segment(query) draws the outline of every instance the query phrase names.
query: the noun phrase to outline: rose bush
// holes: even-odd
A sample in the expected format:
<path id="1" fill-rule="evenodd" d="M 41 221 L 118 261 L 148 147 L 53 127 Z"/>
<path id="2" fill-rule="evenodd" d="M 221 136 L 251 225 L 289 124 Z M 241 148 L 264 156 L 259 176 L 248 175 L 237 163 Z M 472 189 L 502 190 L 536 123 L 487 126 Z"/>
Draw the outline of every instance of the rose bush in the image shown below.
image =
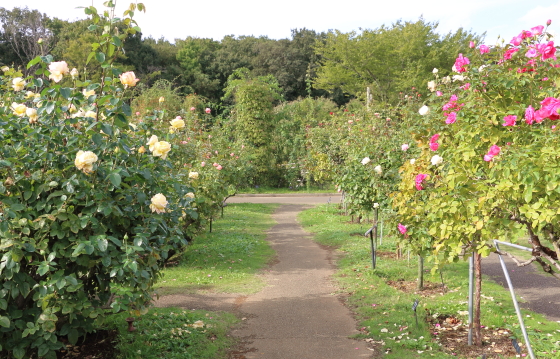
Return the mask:
<path id="1" fill-rule="evenodd" d="M 0 77 L 0 119 L 1 125 L 0 173 L 4 180 L 0 187 L 0 356 L 21 358 L 33 355 L 54 359 L 56 349 L 63 348 L 61 337 L 74 344 L 80 336 L 93 330 L 107 313 L 127 310 L 136 313 L 143 311 L 151 300 L 152 288 L 166 259 L 185 245 L 192 230 L 189 226 L 197 216 L 190 193 L 197 192 L 173 166 L 173 150 L 163 141 L 156 141 L 152 154 L 142 150 L 154 128 L 147 122 L 130 125 L 131 110 L 125 100 L 127 89 L 137 82 L 123 75 L 112 63 L 128 34 L 138 31 L 132 16 L 134 10 L 143 10 L 143 4 L 132 4 L 121 20 L 130 27 L 125 33 L 114 33 L 107 24 L 114 20 L 98 15 L 95 8 L 89 7 L 84 10 L 94 18 L 90 29 L 98 38 L 88 59 L 99 62 L 104 72 L 101 83 L 72 78 L 70 88 L 63 85 L 69 77 L 68 65 L 47 55 L 32 60 L 28 66 L 39 65 L 35 75 L 24 79 L 24 89 L 32 91 L 30 95 L 19 89 L 22 73 L 8 67 Z"/>

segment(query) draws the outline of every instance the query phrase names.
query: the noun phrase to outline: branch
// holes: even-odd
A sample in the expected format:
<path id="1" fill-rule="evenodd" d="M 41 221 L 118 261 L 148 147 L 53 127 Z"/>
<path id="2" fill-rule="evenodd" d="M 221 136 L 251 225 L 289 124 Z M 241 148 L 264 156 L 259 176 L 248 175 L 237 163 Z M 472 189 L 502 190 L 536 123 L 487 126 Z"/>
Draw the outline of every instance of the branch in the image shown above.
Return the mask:
<path id="1" fill-rule="evenodd" d="M 497 254 L 501 255 L 505 255 L 514 261 L 518 267 L 523 267 L 528 265 L 535 261 L 539 261 L 538 260 L 536 256 L 533 256 L 528 260 L 524 262 L 520 262 L 517 258 L 510 253 L 509 252 L 501 251 L 496 251 Z"/>

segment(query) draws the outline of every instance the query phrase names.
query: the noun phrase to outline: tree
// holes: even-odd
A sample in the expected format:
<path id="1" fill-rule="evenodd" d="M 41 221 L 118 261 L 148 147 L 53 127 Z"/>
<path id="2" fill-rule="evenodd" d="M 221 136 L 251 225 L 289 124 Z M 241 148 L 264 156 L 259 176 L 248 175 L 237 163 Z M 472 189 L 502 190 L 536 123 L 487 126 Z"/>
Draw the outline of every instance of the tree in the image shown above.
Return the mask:
<path id="1" fill-rule="evenodd" d="M 315 88 L 334 91 L 338 88 L 354 96 L 359 96 L 365 92 L 366 86 L 371 88 L 375 99 L 380 101 L 397 100 L 399 92 L 406 92 L 413 87 L 425 89 L 427 75 L 436 67 L 454 61 L 448 47 L 465 49 L 469 39 L 477 41 L 478 37 L 460 29 L 454 34 L 449 34 L 442 39 L 440 35 L 436 33 L 437 23 L 429 23 L 420 18 L 417 22 L 398 21 L 390 27 L 383 26 L 374 30 L 362 30 L 360 34 L 355 32 L 343 33 L 339 31 L 329 32 L 324 42 L 317 42 L 315 48 L 317 54 L 321 56 L 321 66 L 317 71 L 317 76 L 314 82 Z"/>

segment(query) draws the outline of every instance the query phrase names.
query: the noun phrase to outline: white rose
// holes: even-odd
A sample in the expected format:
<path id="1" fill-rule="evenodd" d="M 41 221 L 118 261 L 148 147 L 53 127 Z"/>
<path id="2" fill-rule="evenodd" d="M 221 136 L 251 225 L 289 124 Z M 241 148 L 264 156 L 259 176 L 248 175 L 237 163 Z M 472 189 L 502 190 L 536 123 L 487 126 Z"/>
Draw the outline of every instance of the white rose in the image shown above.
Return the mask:
<path id="1" fill-rule="evenodd" d="M 29 123 L 31 123 L 32 124 L 37 122 L 38 117 L 37 110 L 34 108 L 27 108 L 26 110 L 26 114 L 29 118 Z"/>
<path id="2" fill-rule="evenodd" d="M 189 178 L 191 179 L 195 179 L 195 180 L 199 178 L 199 173 L 197 172 L 189 172 Z"/>
<path id="3" fill-rule="evenodd" d="M 73 80 L 74 79 L 79 75 L 79 74 L 78 70 L 75 68 L 73 68 L 70 72 L 70 74 Z"/>
<path id="4" fill-rule="evenodd" d="M 436 89 L 436 85 L 435 81 L 429 81 L 427 85 L 428 89 L 432 92 L 434 92 Z"/>
<path id="5" fill-rule="evenodd" d="M 367 163 L 371 162 L 370 158 L 368 157 L 366 157 L 362 159 L 361 163 L 364 165 L 369 164 Z"/>
<path id="6" fill-rule="evenodd" d="M 416 160 L 414 159 L 410 159 L 410 161 L 409 161 L 411 165 L 414 165 Z"/>
<path id="7" fill-rule="evenodd" d="M 51 62 L 49 65 L 49 73 L 50 71 L 49 79 L 53 80 L 57 83 L 61 81 L 64 75 L 68 74 L 70 70 L 69 69 L 67 64 L 64 60 L 59 62 Z"/>
<path id="8" fill-rule="evenodd" d="M 425 105 L 421 107 L 418 112 L 419 112 L 419 114 L 423 116 L 428 114 L 430 111 L 428 106 Z"/>
<path id="9" fill-rule="evenodd" d="M 151 198 L 151 202 L 150 206 L 149 206 L 152 211 L 152 212 L 161 213 L 165 212 L 165 207 L 166 207 L 168 203 L 165 196 L 163 194 L 159 193 L 158 193 Z"/>
<path id="10" fill-rule="evenodd" d="M 12 86 L 14 89 L 14 91 L 19 91 L 23 90 L 26 83 L 23 78 L 19 77 L 12 79 Z"/>
<path id="11" fill-rule="evenodd" d="M 434 73 L 432 74 L 437 74 L 439 72 L 437 68 L 434 68 L 432 72 Z"/>
<path id="12" fill-rule="evenodd" d="M 190 198 L 194 198 L 195 196 L 193 192 L 190 192 L 185 195 L 185 196 Z"/>
<path id="13" fill-rule="evenodd" d="M 465 77 L 461 75 L 453 75 L 453 79 L 452 77 L 453 82 L 458 81 L 464 81 L 465 79 Z"/>
<path id="14" fill-rule="evenodd" d="M 75 165 L 79 170 L 81 170 L 87 174 L 93 172 L 93 163 L 97 161 L 98 159 L 97 155 L 94 153 L 90 151 L 81 151 L 81 150 L 76 154 Z"/>
<path id="15" fill-rule="evenodd" d="M 97 117 L 97 116 L 96 112 L 89 110 L 86 113 L 85 111 L 84 117 L 88 117 L 96 119 Z"/>
<path id="16" fill-rule="evenodd" d="M 433 165 L 438 165 L 442 163 L 443 162 L 443 158 L 442 157 L 438 155 L 434 155 L 431 159 L 432 166 Z"/>
<path id="17" fill-rule="evenodd" d="M 451 82 L 451 78 L 449 76 L 445 76 L 447 77 L 442 78 L 442 83 L 445 84 L 449 84 Z"/>
<path id="18" fill-rule="evenodd" d="M 153 152 L 155 144 L 158 142 L 158 137 L 156 135 L 152 135 L 149 139 L 148 143 L 146 144 L 149 146 L 149 150 L 152 152 Z"/>
<path id="19" fill-rule="evenodd" d="M 374 170 L 376 173 L 381 175 L 382 173 L 382 169 L 380 165 L 376 165 L 378 166 L 374 167 Z"/>
<path id="20" fill-rule="evenodd" d="M 379 208 L 379 203 L 374 203 L 373 206 L 373 208 Z"/>

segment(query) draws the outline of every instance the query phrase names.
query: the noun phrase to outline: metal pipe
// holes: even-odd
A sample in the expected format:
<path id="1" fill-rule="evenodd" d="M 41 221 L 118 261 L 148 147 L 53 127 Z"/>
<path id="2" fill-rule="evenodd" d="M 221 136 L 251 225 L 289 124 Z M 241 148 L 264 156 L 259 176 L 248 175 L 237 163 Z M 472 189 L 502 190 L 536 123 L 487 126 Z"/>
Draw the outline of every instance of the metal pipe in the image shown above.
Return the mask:
<path id="1" fill-rule="evenodd" d="M 531 359 L 535 359 L 535 356 L 533 352 L 524 323 L 523 319 L 518 302 L 517 301 L 511 280 L 505 264 L 505 262 L 500 254 L 498 253 L 500 261 L 512 298 L 516 312 L 518 317 L 527 348 L 529 354 Z M 500 250 L 498 244 L 499 243 L 506 245 L 514 247 L 518 245 L 516 245 L 504 242 L 500 242 L 494 239 L 494 243 L 497 249 Z M 527 247 L 522 247 L 526 250 L 530 251 Z"/>
<path id="2" fill-rule="evenodd" d="M 469 284 L 468 307 L 468 345 L 470 346 L 472 345 L 473 327 L 473 298 L 474 284 L 473 286 L 474 280 L 474 257 L 472 254 L 469 260 Z"/>

